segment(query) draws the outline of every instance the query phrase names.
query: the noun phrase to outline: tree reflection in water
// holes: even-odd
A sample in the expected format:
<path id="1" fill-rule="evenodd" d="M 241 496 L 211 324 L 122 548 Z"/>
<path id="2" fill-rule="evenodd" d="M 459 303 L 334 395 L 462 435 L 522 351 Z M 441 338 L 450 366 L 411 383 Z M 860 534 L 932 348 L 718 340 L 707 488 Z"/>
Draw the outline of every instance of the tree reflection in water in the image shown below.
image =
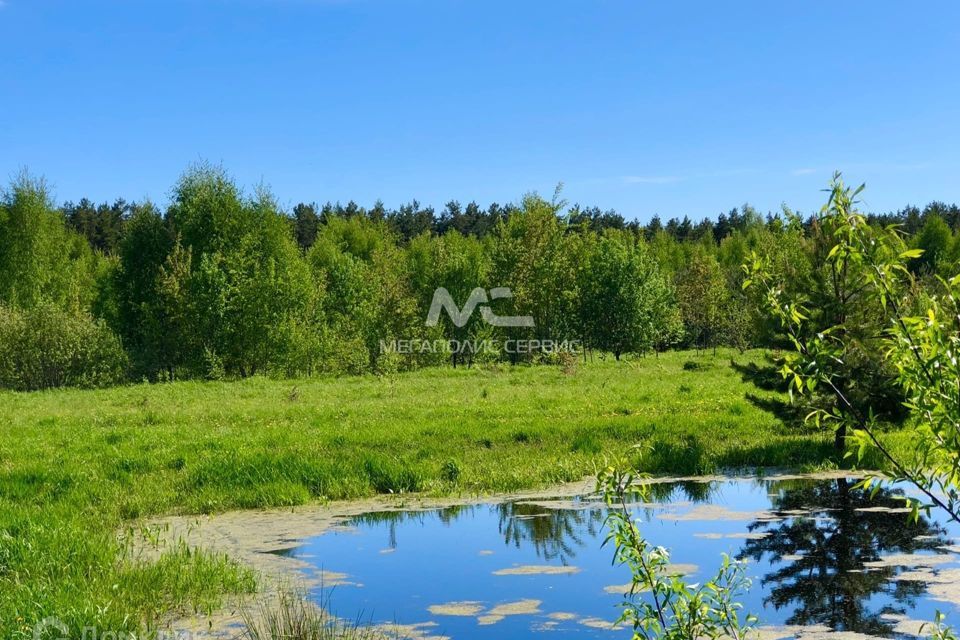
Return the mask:
<path id="1" fill-rule="evenodd" d="M 447 527 L 460 518 L 475 514 L 479 510 L 492 510 L 499 518 L 499 531 L 503 535 L 505 544 L 520 548 L 526 544 L 531 545 L 539 558 L 546 560 L 558 559 L 565 564 L 576 554 L 576 550 L 598 536 L 606 513 L 600 508 L 568 509 L 553 508 L 526 502 L 509 502 L 495 505 L 461 505 L 432 510 L 387 511 L 367 513 L 352 518 L 349 522 L 355 525 L 371 525 L 382 524 L 386 526 L 388 538 L 388 548 L 395 549 L 398 545 L 398 532 L 400 525 L 413 522 L 424 526 L 431 520 L 436 520 Z"/>
<path id="2" fill-rule="evenodd" d="M 894 580 L 906 567 L 868 565 L 889 554 L 942 553 L 938 548 L 949 545 L 945 529 L 925 517 L 911 523 L 905 514 L 879 510 L 902 508 L 899 491 L 883 489 L 873 498 L 853 486 L 853 481 L 838 479 L 827 481 L 794 480 L 764 481 L 776 519 L 758 517 L 747 526 L 750 533 L 766 533 L 765 537 L 747 540 L 738 555 L 769 568 L 758 586 L 765 592 L 764 605 L 789 612 L 788 625 L 825 625 L 833 629 L 875 635 L 894 635 L 894 622 L 883 618 L 884 614 L 907 612 L 926 591 L 924 583 Z M 448 526 L 461 519 L 494 517 L 505 544 L 520 549 L 531 549 L 544 561 L 571 564 L 580 550 L 602 538 L 606 508 L 595 499 L 585 498 L 582 502 L 535 500 L 423 510 L 370 513 L 348 521 L 357 525 L 385 524 L 391 547 L 397 547 L 400 524 L 418 522 L 427 528 L 433 523 Z M 712 502 L 725 483 L 687 481 L 652 485 L 651 500 L 658 504 Z M 652 515 L 653 505 L 637 505 L 638 511 Z"/>
<path id="3" fill-rule="evenodd" d="M 577 549 L 598 537 L 605 517 L 605 511 L 599 508 L 573 509 L 559 509 L 521 502 L 497 504 L 499 515 L 499 529 L 506 543 L 520 549 L 525 543 L 532 545 L 538 557 L 548 561 L 558 559 L 565 565 L 576 555 Z"/>
<path id="4" fill-rule="evenodd" d="M 355 516 L 349 519 L 345 524 L 360 526 L 367 525 L 386 524 L 388 535 L 388 549 L 396 549 L 398 545 L 398 527 L 404 523 L 416 522 L 424 526 L 427 521 L 434 517 L 441 523 L 446 526 L 450 525 L 463 515 L 472 513 L 477 507 L 473 505 L 456 505 L 439 509 L 415 510 L 390 510 L 371 512 Z"/>
<path id="5" fill-rule="evenodd" d="M 587 499 L 573 508 L 560 508 L 569 505 L 566 501 L 554 507 L 545 506 L 551 501 L 527 502 L 514 502 L 497 505 L 500 517 L 500 530 L 507 544 L 520 548 L 524 542 L 530 543 L 539 557 L 545 560 L 559 560 L 566 565 L 585 544 L 594 544 L 601 535 L 607 512 L 605 506 L 597 499 Z M 718 488 L 716 482 L 682 481 L 678 482 L 658 482 L 651 484 L 651 499 L 658 503 L 667 504 L 677 500 L 696 503 L 708 502 Z M 648 508 L 646 515 L 648 520 L 652 512 Z"/>
<path id="6" fill-rule="evenodd" d="M 884 555 L 934 551 L 948 543 L 943 528 L 923 517 L 916 522 L 908 521 L 907 514 L 876 511 L 877 507 L 900 509 L 904 503 L 896 497 L 903 492 L 883 489 L 873 497 L 845 478 L 831 481 L 810 482 L 774 481 L 767 484 L 773 511 L 810 510 L 804 517 L 782 514 L 785 519 L 777 521 L 756 520 L 749 525 L 750 532 L 770 534 L 747 542 L 738 556 L 758 561 L 767 556 L 771 565 L 781 567 L 763 576 L 761 586 L 770 593 L 763 602 L 778 609 L 786 607 L 795 609 L 786 624 L 804 625 L 823 624 L 835 630 L 888 636 L 893 634 L 893 623 L 883 619 L 884 614 L 905 612 L 925 590 L 925 585 L 918 582 L 892 580 L 904 567 L 870 567 L 865 563 L 876 562 Z M 870 599 L 879 593 L 888 596 L 880 603 Z"/>
<path id="7" fill-rule="evenodd" d="M 509 502 L 490 505 L 460 505 L 437 509 L 417 510 L 391 510 L 362 514 L 351 518 L 344 524 L 360 526 L 383 525 L 387 528 L 388 548 L 395 549 L 398 544 L 399 526 L 413 522 L 426 526 L 433 519 L 448 527 L 461 517 L 468 517 L 480 510 L 492 509 L 499 519 L 499 530 L 506 544 L 518 548 L 530 544 L 539 558 L 548 561 L 558 560 L 567 565 L 581 547 L 594 544 L 602 534 L 602 528 L 606 514 L 606 507 L 596 498 L 585 498 L 583 502 L 571 508 L 568 499 L 549 507 L 550 500 Z M 655 502 L 667 504 L 676 501 L 699 503 L 709 501 L 718 488 L 717 483 L 691 480 L 676 482 L 659 482 L 651 485 L 651 497 Z"/>

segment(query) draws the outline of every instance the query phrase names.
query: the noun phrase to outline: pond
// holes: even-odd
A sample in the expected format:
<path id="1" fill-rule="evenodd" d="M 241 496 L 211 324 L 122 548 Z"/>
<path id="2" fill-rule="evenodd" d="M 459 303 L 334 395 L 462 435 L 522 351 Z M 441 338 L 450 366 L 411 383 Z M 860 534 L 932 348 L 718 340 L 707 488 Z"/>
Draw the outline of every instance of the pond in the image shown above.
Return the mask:
<path id="1" fill-rule="evenodd" d="M 354 517 L 337 527 L 281 552 L 312 564 L 324 582 L 311 593 L 341 617 L 388 625 L 402 637 L 493 638 L 505 640 L 549 632 L 551 638 L 630 637 L 629 630 L 612 628 L 630 574 L 611 563 L 611 548 L 603 547 L 605 507 L 592 496 L 577 498 L 523 500 L 418 511 L 375 512 Z M 768 637 L 804 636 L 793 624 L 884 637 L 907 637 L 918 633 L 920 621 L 931 621 L 938 609 L 960 623 L 960 548 L 955 546 L 960 530 L 932 514 L 910 523 L 897 488 L 885 489 L 871 500 L 850 478 L 812 479 L 792 477 L 776 479 L 728 479 L 654 484 L 655 503 L 634 506 L 645 537 L 669 549 L 676 569 L 695 582 L 713 575 L 724 552 L 747 561 L 753 586 L 743 599 L 745 608 L 779 630 Z"/>

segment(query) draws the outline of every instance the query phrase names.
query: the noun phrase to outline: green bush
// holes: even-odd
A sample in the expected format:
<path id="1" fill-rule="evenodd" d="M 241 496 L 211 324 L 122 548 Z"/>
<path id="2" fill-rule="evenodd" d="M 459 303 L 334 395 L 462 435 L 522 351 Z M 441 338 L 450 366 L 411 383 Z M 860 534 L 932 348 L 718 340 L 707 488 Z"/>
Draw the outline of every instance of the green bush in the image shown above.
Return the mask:
<path id="1" fill-rule="evenodd" d="M 24 391 L 66 386 L 97 387 L 119 383 L 123 380 L 127 366 L 127 357 L 118 338 L 102 323 L 87 315 L 68 313 L 49 303 L 42 303 L 30 309 L 24 310 L 0 306 L 0 387 Z"/>

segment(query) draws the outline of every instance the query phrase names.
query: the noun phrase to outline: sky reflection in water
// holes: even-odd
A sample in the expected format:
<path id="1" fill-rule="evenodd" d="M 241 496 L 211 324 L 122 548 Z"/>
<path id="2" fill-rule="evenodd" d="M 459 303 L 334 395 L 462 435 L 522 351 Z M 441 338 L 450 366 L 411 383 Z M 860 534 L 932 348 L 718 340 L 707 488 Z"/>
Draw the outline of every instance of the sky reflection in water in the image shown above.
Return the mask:
<path id="1" fill-rule="evenodd" d="M 325 571 L 348 576 L 314 594 L 318 600 L 329 597 L 334 612 L 347 618 L 415 626 L 406 630 L 411 637 L 447 636 L 453 638 L 526 638 L 537 632 L 550 632 L 550 638 L 630 637 L 629 630 L 610 630 L 621 596 L 617 586 L 630 581 L 624 569 L 611 565 L 611 548 L 603 548 L 605 510 L 592 499 L 527 501 L 455 507 L 428 511 L 374 513 L 353 518 L 346 529 L 329 531 L 287 552 Z M 739 480 L 656 485 L 656 504 L 636 508 L 646 537 L 671 549 L 671 559 L 694 580 L 705 579 L 717 569 L 722 551 L 749 560 L 754 585 L 744 601 L 747 610 L 758 614 L 764 624 L 825 625 L 833 629 L 889 637 L 900 636 L 891 613 L 931 621 L 936 610 L 957 613 L 957 602 L 943 601 L 944 587 L 932 597 L 923 581 L 898 580 L 896 576 L 960 575 L 960 560 L 945 549 L 960 536 L 960 529 L 931 517 L 910 524 L 895 491 L 883 491 L 872 500 L 847 480 Z"/>

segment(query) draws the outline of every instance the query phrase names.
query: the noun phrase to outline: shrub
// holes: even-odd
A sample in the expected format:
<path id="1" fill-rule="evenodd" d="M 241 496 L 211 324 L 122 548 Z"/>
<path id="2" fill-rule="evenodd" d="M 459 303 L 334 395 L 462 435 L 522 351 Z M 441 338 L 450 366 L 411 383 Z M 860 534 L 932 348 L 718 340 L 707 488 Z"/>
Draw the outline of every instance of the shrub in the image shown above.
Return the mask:
<path id="1" fill-rule="evenodd" d="M 127 357 L 118 338 L 102 323 L 85 314 L 72 314 L 47 303 L 42 303 L 25 311 L 0 305 L 0 387 L 24 391 L 66 386 L 95 387 L 116 384 L 124 379 L 127 366 Z"/>

